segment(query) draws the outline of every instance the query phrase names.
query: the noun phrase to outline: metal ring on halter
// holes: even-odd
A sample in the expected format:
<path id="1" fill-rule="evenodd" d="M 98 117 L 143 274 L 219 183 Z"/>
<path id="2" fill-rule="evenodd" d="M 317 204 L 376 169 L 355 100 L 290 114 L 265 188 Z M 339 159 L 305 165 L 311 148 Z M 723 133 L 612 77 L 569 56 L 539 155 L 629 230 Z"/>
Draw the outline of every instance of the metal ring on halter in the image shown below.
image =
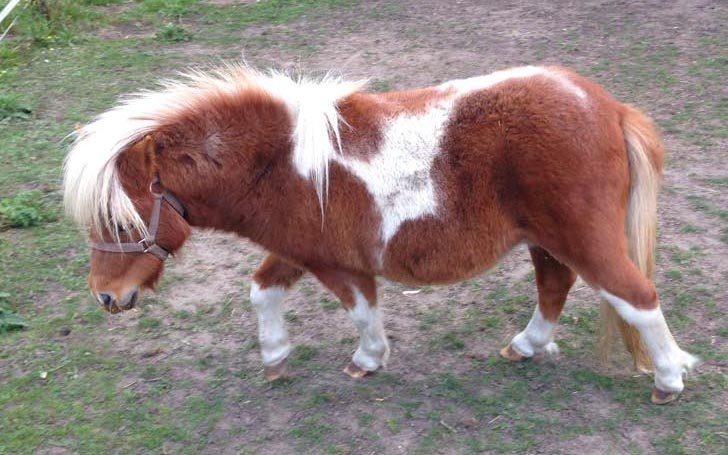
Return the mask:
<path id="1" fill-rule="evenodd" d="M 136 242 L 92 242 L 90 247 L 101 251 L 119 253 L 150 253 L 164 262 L 169 255 L 169 251 L 160 246 L 156 242 L 156 236 L 160 221 L 162 201 L 165 201 L 184 218 L 186 218 L 186 210 L 179 200 L 171 193 L 165 190 L 161 192 L 154 192 L 153 185 L 160 183 L 158 175 L 155 175 L 149 187 L 150 191 L 154 198 L 154 203 L 148 227 L 147 228 L 148 236 Z"/>

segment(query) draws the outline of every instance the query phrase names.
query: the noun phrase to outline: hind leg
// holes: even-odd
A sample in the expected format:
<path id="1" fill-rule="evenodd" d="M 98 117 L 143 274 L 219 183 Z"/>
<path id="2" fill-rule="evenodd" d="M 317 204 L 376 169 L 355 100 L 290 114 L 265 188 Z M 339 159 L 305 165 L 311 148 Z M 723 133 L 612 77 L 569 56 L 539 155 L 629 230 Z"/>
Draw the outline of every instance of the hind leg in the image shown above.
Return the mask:
<path id="1" fill-rule="evenodd" d="M 283 316 L 283 300 L 288 289 L 304 274 L 303 270 L 284 261 L 272 253 L 263 262 L 253 274 L 250 295 L 250 300 L 256 311 L 258 322 L 258 337 L 264 368 L 264 373 L 267 380 L 271 381 L 287 375 L 287 364 L 286 360 L 291 351 L 291 347 Z"/>
<path id="2" fill-rule="evenodd" d="M 684 387 L 683 377 L 699 363 L 699 359 L 684 351 L 678 346 L 669 329 L 660 307 L 656 296 L 649 304 L 636 305 L 632 301 L 628 301 L 604 289 L 600 289 L 599 293 L 617 312 L 626 322 L 637 328 L 644 342 L 653 364 L 655 386 L 651 399 L 655 404 L 663 404 L 675 400 Z"/>
<path id="3" fill-rule="evenodd" d="M 569 243 L 571 250 L 563 249 L 563 257 L 570 258 L 570 262 L 582 278 L 598 291 L 601 296 L 610 304 L 627 324 L 637 329 L 651 360 L 654 373 L 655 388 L 652 395 L 652 401 L 659 404 L 674 400 L 683 389 L 683 376 L 698 364 L 698 359 L 679 348 L 668 327 L 662 312 L 654 285 L 627 256 L 626 239 L 617 235 L 620 231 L 616 228 L 602 231 L 593 230 L 590 236 L 582 236 Z"/>
<path id="4" fill-rule="evenodd" d="M 544 352 L 551 354 L 558 354 L 558 347 L 553 340 L 553 332 L 566 300 L 567 295 L 576 278 L 576 273 L 571 269 L 558 261 L 545 250 L 537 246 L 530 246 L 529 249 L 535 269 L 538 294 L 538 304 L 530 321 L 525 329 L 513 338 L 510 344 L 501 350 L 501 355 L 509 360 L 518 361 L 525 357 L 532 357 L 535 353 Z"/>

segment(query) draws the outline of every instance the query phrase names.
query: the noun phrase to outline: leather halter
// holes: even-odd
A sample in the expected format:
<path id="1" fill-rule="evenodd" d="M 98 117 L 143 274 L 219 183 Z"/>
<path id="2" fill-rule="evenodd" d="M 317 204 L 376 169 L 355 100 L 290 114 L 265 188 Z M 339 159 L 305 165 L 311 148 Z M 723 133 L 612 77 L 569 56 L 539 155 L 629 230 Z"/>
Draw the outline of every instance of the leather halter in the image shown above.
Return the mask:
<path id="1" fill-rule="evenodd" d="M 165 201 L 184 218 L 186 217 L 186 210 L 179 200 L 171 193 L 165 190 L 159 191 L 154 187 L 159 186 L 159 177 L 156 175 L 150 185 L 150 191 L 154 199 L 154 203 L 151 216 L 147 230 L 147 236 L 137 242 L 91 242 L 91 247 L 97 250 L 115 253 L 149 253 L 163 261 L 171 254 L 167 250 L 156 243 L 156 236 L 159 225 L 161 211 L 162 201 Z"/>

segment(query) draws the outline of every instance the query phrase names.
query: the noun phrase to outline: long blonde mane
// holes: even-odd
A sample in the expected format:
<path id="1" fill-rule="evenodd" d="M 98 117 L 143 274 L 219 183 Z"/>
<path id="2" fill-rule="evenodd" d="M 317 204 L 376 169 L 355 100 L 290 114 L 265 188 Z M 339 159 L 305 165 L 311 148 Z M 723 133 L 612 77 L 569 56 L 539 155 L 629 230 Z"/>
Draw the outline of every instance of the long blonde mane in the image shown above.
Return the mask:
<path id="1" fill-rule="evenodd" d="M 142 92 L 123 98 L 119 104 L 76 131 L 74 143 L 64 163 L 64 201 L 67 212 L 79 225 L 97 230 L 104 228 L 116 234 L 119 227 L 146 233 L 145 224 L 121 184 L 116 169 L 117 158 L 132 144 L 164 125 L 173 124 L 182 112 L 189 112 L 212 97 L 235 96 L 247 90 L 263 90 L 286 105 L 293 120 L 292 141 L 294 145 L 293 164 L 299 173 L 312 179 L 322 209 L 328 185 L 328 163 L 341 148 L 339 125 L 340 121 L 336 101 L 362 88 L 367 81 L 345 82 L 328 74 L 319 81 L 305 78 L 293 78 L 283 73 L 274 71 L 264 74 L 242 64 L 226 66 L 210 72 L 192 71 L 181 74 L 180 80 L 166 80 L 161 82 L 161 90 Z"/>

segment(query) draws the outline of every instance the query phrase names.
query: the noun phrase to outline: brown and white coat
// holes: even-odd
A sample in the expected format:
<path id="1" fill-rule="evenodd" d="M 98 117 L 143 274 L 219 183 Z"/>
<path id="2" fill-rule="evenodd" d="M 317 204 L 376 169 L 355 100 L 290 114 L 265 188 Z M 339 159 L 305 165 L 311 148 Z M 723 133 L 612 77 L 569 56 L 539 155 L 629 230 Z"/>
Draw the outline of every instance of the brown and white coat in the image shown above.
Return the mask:
<path id="1" fill-rule="evenodd" d="M 170 252 L 178 249 L 189 235 L 189 225 L 232 231 L 266 248 L 271 254 L 254 274 L 250 298 L 258 313 L 261 353 L 270 378 L 283 374 L 290 346 L 282 314 L 284 293 L 307 271 L 338 296 L 359 331 L 360 344 L 346 372 L 356 377 L 385 365 L 389 350 L 376 300 L 376 275 L 411 284 L 448 283 L 469 278 L 486 270 L 518 243 L 528 242 L 535 268 L 540 302 L 529 325 L 501 353 L 512 360 L 557 350 L 552 331 L 577 273 L 605 299 L 638 366 L 655 369 L 655 402 L 672 400 L 683 388 L 682 376 L 697 361 L 677 346 L 664 320 L 650 276 L 655 235 L 656 198 L 663 157 L 661 142 L 650 121 L 636 109 L 616 101 L 600 86 L 564 68 L 527 66 L 414 90 L 386 93 L 365 93 L 363 82 L 296 80 L 279 73 L 262 74 L 245 67 L 233 66 L 209 73 L 193 73 L 183 82 L 168 82 L 162 90 L 134 96 L 82 128 L 65 164 L 65 201 L 69 212 L 79 223 L 90 227 L 94 239 L 118 240 L 142 238 L 151 207 L 148 183 L 157 175 L 163 187 L 185 204 L 186 220 L 168 206 L 163 209 L 157 242 Z M 162 271 L 161 261 L 148 255 L 93 252 L 89 285 L 109 309 L 123 309 L 135 303 L 140 288 L 153 286 Z"/>

